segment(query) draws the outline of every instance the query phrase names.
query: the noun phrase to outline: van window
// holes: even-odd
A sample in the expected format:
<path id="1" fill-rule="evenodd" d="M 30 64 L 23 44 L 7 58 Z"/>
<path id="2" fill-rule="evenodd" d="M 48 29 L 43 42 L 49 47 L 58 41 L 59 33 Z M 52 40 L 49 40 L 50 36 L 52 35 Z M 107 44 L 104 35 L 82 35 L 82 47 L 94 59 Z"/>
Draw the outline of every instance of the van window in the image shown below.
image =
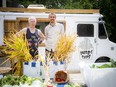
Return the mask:
<path id="1" fill-rule="evenodd" d="M 94 28 L 93 24 L 78 24 L 77 27 L 77 34 L 81 37 L 93 37 L 94 35 Z"/>
<path id="2" fill-rule="evenodd" d="M 107 37 L 103 23 L 99 23 L 99 35 L 98 35 L 100 39 L 106 39 Z"/>

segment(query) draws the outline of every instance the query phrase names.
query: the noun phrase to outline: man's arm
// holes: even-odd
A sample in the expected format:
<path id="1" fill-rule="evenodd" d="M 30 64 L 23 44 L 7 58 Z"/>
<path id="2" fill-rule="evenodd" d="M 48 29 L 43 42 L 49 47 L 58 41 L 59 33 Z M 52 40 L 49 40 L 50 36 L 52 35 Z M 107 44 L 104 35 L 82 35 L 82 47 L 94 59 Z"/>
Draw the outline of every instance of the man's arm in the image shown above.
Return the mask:
<path id="1" fill-rule="evenodd" d="M 45 38 L 45 37 L 43 33 L 39 30 L 38 34 L 41 38 L 43 42 Z"/>

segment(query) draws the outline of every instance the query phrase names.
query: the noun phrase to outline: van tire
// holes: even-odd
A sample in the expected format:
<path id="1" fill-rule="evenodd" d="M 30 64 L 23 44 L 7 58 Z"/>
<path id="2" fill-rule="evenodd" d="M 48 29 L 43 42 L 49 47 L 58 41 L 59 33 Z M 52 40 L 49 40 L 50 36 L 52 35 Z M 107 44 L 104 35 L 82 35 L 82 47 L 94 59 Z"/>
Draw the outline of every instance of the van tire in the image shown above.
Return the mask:
<path id="1" fill-rule="evenodd" d="M 106 57 L 102 57 L 98 58 L 95 62 L 96 63 L 106 62 L 110 62 L 110 58 Z"/>

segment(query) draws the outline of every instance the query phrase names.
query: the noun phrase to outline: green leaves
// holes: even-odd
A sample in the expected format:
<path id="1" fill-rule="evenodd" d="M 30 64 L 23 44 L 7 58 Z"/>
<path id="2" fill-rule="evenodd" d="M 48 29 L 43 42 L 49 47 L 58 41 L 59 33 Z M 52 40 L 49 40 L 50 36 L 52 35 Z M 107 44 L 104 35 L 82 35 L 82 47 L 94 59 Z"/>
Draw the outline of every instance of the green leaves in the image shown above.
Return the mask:
<path id="1" fill-rule="evenodd" d="M 31 85 L 33 81 L 38 80 L 43 83 L 42 79 L 38 78 L 32 78 L 25 75 L 21 76 L 22 77 L 15 76 L 15 77 L 11 75 L 6 75 L 8 76 L 4 76 L 4 78 L 0 79 L 0 87 L 2 87 L 4 85 L 13 85 L 11 86 L 16 85 L 20 85 L 20 83 L 25 84 Z"/>
<path id="2" fill-rule="evenodd" d="M 93 65 L 89 67 L 94 68 L 116 68 L 116 60 L 115 62 L 112 58 L 110 61 L 111 62 L 107 64 L 103 64 L 99 66 L 98 66 L 94 64 L 91 64 Z"/>
<path id="3" fill-rule="evenodd" d="M 115 62 L 112 58 L 110 61 L 111 61 L 111 67 L 116 67 L 116 60 Z"/>
<path id="4" fill-rule="evenodd" d="M 9 75 L 5 76 L 5 77 L 1 79 L 1 82 L 2 86 L 5 85 L 19 85 L 19 81 L 17 77 L 14 77 L 10 75 Z"/>

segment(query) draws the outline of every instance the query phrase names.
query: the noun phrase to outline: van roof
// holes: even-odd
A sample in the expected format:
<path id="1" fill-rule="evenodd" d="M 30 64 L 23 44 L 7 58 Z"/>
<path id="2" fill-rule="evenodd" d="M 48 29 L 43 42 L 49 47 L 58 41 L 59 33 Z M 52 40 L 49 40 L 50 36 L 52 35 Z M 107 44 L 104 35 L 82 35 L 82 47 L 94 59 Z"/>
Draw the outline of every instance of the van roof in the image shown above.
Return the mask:
<path id="1" fill-rule="evenodd" d="M 46 9 L 46 7 L 42 4 L 31 4 L 26 8 L 31 9 L 29 8 L 34 9 Z"/>

